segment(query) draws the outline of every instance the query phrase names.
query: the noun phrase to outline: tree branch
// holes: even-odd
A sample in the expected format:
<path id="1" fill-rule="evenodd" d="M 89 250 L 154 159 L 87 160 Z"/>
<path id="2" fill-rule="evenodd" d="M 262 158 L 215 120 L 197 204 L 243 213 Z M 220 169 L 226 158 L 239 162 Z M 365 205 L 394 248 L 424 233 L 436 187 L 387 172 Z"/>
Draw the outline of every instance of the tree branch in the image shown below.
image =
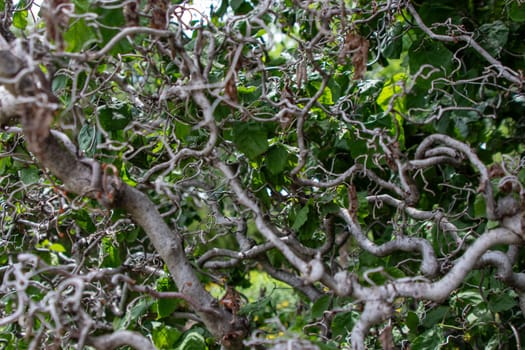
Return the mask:
<path id="1" fill-rule="evenodd" d="M 408 3 L 407 7 L 420 29 L 424 32 L 431 38 L 439 41 L 455 43 L 462 41 L 467 43 L 469 47 L 473 48 L 477 52 L 488 62 L 495 67 L 500 75 L 511 82 L 521 87 L 523 84 L 523 78 L 517 73 L 505 66 L 491 55 L 469 35 L 458 35 L 453 36 L 436 34 L 425 24 L 412 4 Z"/>
<path id="2" fill-rule="evenodd" d="M 126 210 L 135 222 L 144 229 L 155 248 L 166 264 L 177 286 L 181 292 L 190 295 L 200 302 L 201 308 L 195 311 L 201 318 L 209 330 L 216 338 L 221 339 L 226 335 L 234 333 L 243 335 L 246 330 L 245 326 L 239 318 L 233 319 L 233 315 L 228 311 L 217 306 L 214 299 L 203 287 L 185 256 L 180 234 L 170 229 L 151 200 L 143 193 L 129 186 L 118 179 L 118 174 L 109 174 L 116 183 L 113 188 L 115 192 L 110 206 L 119 206 Z M 100 188 L 100 177 L 107 174 L 96 174 L 96 168 L 89 165 L 61 143 L 57 139 L 50 131 L 48 124 L 39 121 L 52 119 L 51 110 L 34 105 L 27 109 L 26 114 L 22 120 L 24 133 L 26 137 L 28 148 L 45 168 L 62 181 L 68 191 L 81 195 L 88 195 L 95 199 L 99 199 L 97 194 L 106 194 L 107 188 Z M 210 309 L 215 309 L 216 313 L 206 312 Z M 92 190 L 95 183 L 99 187 Z M 236 342 L 232 341 L 234 347 Z"/>
<path id="3" fill-rule="evenodd" d="M 110 334 L 98 336 L 88 336 L 86 339 L 86 345 L 92 346 L 99 350 L 110 350 L 115 349 L 122 346 L 130 346 L 138 350 L 156 350 L 156 347 L 146 338 L 139 333 L 125 330 L 121 330 Z"/>

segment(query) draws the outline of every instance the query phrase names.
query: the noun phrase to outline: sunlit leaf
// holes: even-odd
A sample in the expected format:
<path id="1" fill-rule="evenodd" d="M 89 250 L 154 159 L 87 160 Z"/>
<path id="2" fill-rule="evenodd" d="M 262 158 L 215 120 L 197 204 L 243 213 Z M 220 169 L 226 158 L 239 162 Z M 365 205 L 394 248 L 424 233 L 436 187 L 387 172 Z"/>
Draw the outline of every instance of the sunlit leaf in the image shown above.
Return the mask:
<path id="1" fill-rule="evenodd" d="M 404 73 L 398 73 L 391 78 L 384 86 L 381 92 L 377 98 L 377 102 L 384 110 L 388 110 L 392 106 L 396 107 L 398 110 L 403 111 L 404 109 L 404 102 L 403 87 L 407 79 L 407 75 Z"/>
<path id="2" fill-rule="evenodd" d="M 57 243 L 53 243 L 48 246 L 48 249 L 51 251 L 59 253 L 63 253 L 67 251 L 66 250 L 65 247 L 61 244 Z"/>
<path id="3" fill-rule="evenodd" d="M 28 22 L 28 11 L 26 10 L 17 10 L 13 15 L 13 24 L 16 28 L 24 30 L 27 26 Z"/>
<path id="4" fill-rule="evenodd" d="M 11 158 L 5 157 L 1 158 L 0 159 L 0 175 L 4 174 L 12 165 L 12 163 Z"/>
<path id="5" fill-rule="evenodd" d="M 162 349 L 172 349 L 175 343 L 181 336 L 182 332 L 175 328 L 156 322 L 155 321 L 153 330 L 151 335 L 154 343 L 157 348 Z"/>
<path id="6" fill-rule="evenodd" d="M 104 237 L 102 240 L 102 245 L 101 247 L 104 258 L 102 262 L 104 266 L 111 267 L 117 267 L 121 264 L 121 260 L 119 251 L 118 247 L 111 237 Z"/>

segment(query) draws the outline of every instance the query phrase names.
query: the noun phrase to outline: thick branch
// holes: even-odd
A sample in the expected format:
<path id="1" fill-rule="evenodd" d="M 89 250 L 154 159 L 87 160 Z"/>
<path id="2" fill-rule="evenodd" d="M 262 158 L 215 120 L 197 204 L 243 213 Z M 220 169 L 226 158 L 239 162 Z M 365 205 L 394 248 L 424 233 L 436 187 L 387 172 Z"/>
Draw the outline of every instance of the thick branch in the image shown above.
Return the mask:
<path id="1" fill-rule="evenodd" d="M 146 338 L 140 334 L 135 332 L 125 330 L 121 330 L 111 334 L 99 336 L 91 336 L 86 339 L 86 344 L 101 350 L 108 350 L 115 349 L 122 346 L 130 346 L 135 349 L 144 350 L 156 350 L 156 347 Z"/>
<path id="2" fill-rule="evenodd" d="M 180 235 L 172 230 L 165 222 L 152 201 L 141 192 L 116 179 L 118 185 L 113 188 L 116 192 L 112 194 L 111 206 L 120 206 L 127 211 L 135 222 L 145 230 L 155 248 L 166 264 L 179 290 L 195 299 L 200 307 L 196 311 L 211 333 L 219 339 L 240 329 L 245 330 L 241 321 L 235 322 L 231 313 L 215 306 L 215 300 L 203 287 L 186 258 L 183 248 Z M 32 113 L 25 116 L 22 121 L 29 149 L 39 161 L 41 165 L 62 181 L 68 191 L 81 195 L 89 195 L 96 198 L 108 188 L 101 188 L 100 176 L 106 176 L 106 173 L 100 174 L 100 166 L 96 161 L 92 160 L 88 163 L 66 147 L 51 133 L 47 124 L 39 124 L 39 120 L 51 120 L 51 110 L 34 105 L 29 108 L 27 113 Z M 113 169 L 112 179 L 118 176 Z"/>
<path id="3" fill-rule="evenodd" d="M 492 265 L 497 268 L 497 277 L 508 285 L 521 291 L 521 292 L 525 291 L 525 273 L 517 273 L 513 272 L 511 263 L 508 255 L 502 252 L 498 251 L 489 251 L 484 254 L 478 261 L 478 266 Z"/>
<path id="4" fill-rule="evenodd" d="M 366 303 L 362 314 L 358 321 L 352 330 L 352 349 L 357 350 L 365 350 L 364 341 L 367 333 L 372 326 L 379 323 L 384 320 L 391 315 L 392 311 L 392 307 L 387 303 L 380 301 L 371 301 Z"/>
<path id="5" fill-rule="evenodd" d="M 339 285 L 338 294 L 351 295 L 356 299 L 365 301 L 365 309 L 360 320 L 354 327 L 352 334 L 353 349 L 364 349 L 364 338 L 371 327 L 385 319 L 390 313 L 389 301 L 399 296 L 430 300 L 440 302 L 447 298 L 453 290 L 457 288 L 464 280 L 468 273 L 476 267 L 481 257 L 493 246 L 499 244 L 521 244 L 522 240 L 518 235 L 504 228 L 498 228 L 485 233 L 476 240 L 455 263 L 454 267 L 441 279 L 433 283 L 420 278 L 413 278 L 396 280 L 381 286 L 373 287 L 363 287 L 354 276 L 345 271 L 338 273 L 335 278 Z M 482 259 L 482 263 L 494 263 L 494 257 L 489 254 Z M 519 280 L 522 276 L 516 276 Z"/>

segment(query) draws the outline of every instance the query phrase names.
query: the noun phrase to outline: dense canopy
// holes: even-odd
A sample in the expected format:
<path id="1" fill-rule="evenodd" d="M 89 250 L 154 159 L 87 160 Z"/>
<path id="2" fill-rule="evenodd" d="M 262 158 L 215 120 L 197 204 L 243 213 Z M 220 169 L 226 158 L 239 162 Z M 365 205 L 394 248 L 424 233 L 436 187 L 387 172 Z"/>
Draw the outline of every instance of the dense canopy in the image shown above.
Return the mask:
<path id="1" fill-rule="evenodd" d="M 307 349 L 521 349 L 525 340 L 525 256 L 523 249 L 525 234 L 525 93 L 525 4 L 519 0 L 451 0 L 429 1 L 389 0 L 224 0 L 208 3 L 170 0 L 20 0 L 0 0 L 0 348 L 5 349 Z"/>

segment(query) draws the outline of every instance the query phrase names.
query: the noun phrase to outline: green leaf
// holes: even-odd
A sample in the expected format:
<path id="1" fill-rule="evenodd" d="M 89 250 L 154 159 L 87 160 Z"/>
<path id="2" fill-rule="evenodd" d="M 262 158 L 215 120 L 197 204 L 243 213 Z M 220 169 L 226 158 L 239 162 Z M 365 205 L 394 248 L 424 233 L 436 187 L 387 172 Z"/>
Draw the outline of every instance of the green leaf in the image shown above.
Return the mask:
<path id="1" fill-rule="evenodd" d="M 177 299 L 173 299 L 163 298 L 164 299 L 160 299 L 154 304 L 154 309 L 157 314 L 157 320 L 169 316 L 179 307 L 180 303 L 181 302 Z"/>
<path id="2" fill-rule="evenodd" d="M 413 43 L 409 50 L 411 53 L 409 56 L 409 63 L 410 73 L 415 74 L 423 64 L 429 64 L 437 68 L 443 68 L 446 72 L 450 72 L 451 70 L 453 59 L 453 54 L 442 44 L 438 42 L 433 42 L 425 40 L 422 42 L 418 40 Z"/>
<path id="3" fill-rule="evenodd" d="M 348 312 L 339 313 L 333 318 L 332 323 L 332 335 L 334 339 L 340 336 L 344 339 L 350 334 L 353 327 L 355 323 L 359 318 L 359 313 L 354 311 Z"/>
<path id="4" fill-rule="evenodd" d="M 128 314 L 130 320 L 136 321 L 137 320 L 141 318 L 141 316 L 145 314 L 148 310 L 153 302 L 151 299 L 147 298 L 143 299 L 141 299 L 138 303 L 133 306 Z"/>
<path id="5" fill-rule="evenodd" d="M 160 319 L 170 315 L 179 307 L 180 303 L 180 299 L 163 298 L 156 301 L 154 305 L 154 309 L 157 314 L 157 319 Z M 159 278 L 156 283 L 156 290 L 160 292 L 167 291 L 175 291 L 177 290 L 176 286 L 171 278 Z"/>
<path id="6" fill-rule="evenodd" d="M 253 10 L 253 7 L 247 2 L 243 0 L 231 0 L 230 4 L 233 10 L 235 15 L 240 15 L 245 14 Z"/>
<path id="7" fill-rule="evenodd" d="M 320 97 L 318 98 L 318 102 L 324 104 L 328 105 L 332 105 L 334 102 L 333 103 L 332 93 L 331 89 L 327 86 L 324 90 Z M 314 88 L 309 90 L 313 93 L 317 93 L 321 87 L 321 82 L 317 81 L 312 81 L 309 85 Z"/>
<path id="8" fill-rule="evenodd" d="M 514 297 L 513 297 L 508 294 L 504 293 L 499 295 L 498 295 L 493 298 L 490 299 L 489 304 L 490 309 L 494 312 L 501 312 L 509 310 L 513 308 L 517 305 L 517 303 Z"/>
<path id="9" fill-rule="evenodd" d="M 97 21 L 103 24 L 99 29 L 103 40 L 99 44 L 100 48 L 104 46 L 111 40 L 112 40 L 119 31 L 119 30 L 114 27 L 121 27 L 125 25 L 125 21 L 122 9 L 112 9 L 97 7 L 97 11 L 95 11 L 99 14 Z M 132 49 L 132 47 L 128 40 L 124 39 L 125 40 L 120 40 L 117 44 L 113 46 L 109 52 L 110 55 L 122 54 L 130 52 Z"/>
<path id="10" fill-rule="evenodd" d="M 439 349 L 441 344 L 443 344 L 444 340 L 441 328 L 431 328 L 420 335 L 414 339 L 411 345 L 411 350 L 416 350 Z"/>
<path id="11" fill-rule="evenodd" d="M 238 9 L 244 2 L 244 0 L 231 0 L 230 5 L 231 7 L 234 11 Z"/>
<path id="12" fill-rule="evenodd" d="M 128 311 L 123 318 L 115 318 L 113 321 L 113 328 L 116 330 L 124 329 L 130 322 L 136 322 L 141 319 L 142 315 L 144 315 L 149 309 L 154 302 L 149 298 L 142 298 L 132 305 L 128 305 Z"/>
<path id="13" fill-rule="evenodd" d="M 341 348 L 333 341 L 326 343 L 319 341 L 314 341 L 314 343 L 318 346 L 320 350 L 337 350 Z"/>
<path id="14" fill-rule="evenodd" d="M 214 16 L 221 17 L 225 14 L 228 8 L 228 4 L 229 4 L 228 0 L 222 0 L 221 3 L 220 7 L 213 13 Z"/>
<path id="15" fill-rule="evenodd" d="M 65 248 L 62 244 L 56 243 L 52 243 L 54 244 L 50 244 L 47 248 L 51 251 L 59 253 L 63 253 L 67 251 L 66 250 Z"/>
<path id="16" fill-rule="evenodd" d="M 314 319 L 321 318 L 326 310 L 330 310 L 329 309 L 332 297 L 329 295 L 325 295 L 320 298 L 316 300 L 312 307 L 311 312 L 311 317 Z"/>
<path id="17" fill-rule="evenodd" d="M 245 154 L 248 158 L 253 159 L 260 155 L 268 150 L 269 146 L 267 138 L 267 133 L 263 126 L 259 124 L 247 123 L 236 123 L 233 128 L 233 141 L 240 151 Z"/>
<path id="18" fill-rule="evenodd" d="M 472 306 L 474 306 L 478 305 L 484 301 L 482 297 L 479 292 L 480 291 L 474 290 L 464 290 L 466 291 L 462 291 L 458 292 L 455 298 L 459 303 L 464 304 L 468 304 Z"/>
<path id="19" fill-rule="evenodd" d="M 182 336 L 182 332 L 177 329 L 163 324 L 159 322 L 151 322 L 154 326 L 151 335 L 155 346 L 160 349 L 172 349 L 175 342 Z"/>
<path id="20" fill-rule="evenodd" d="M 417 331 L 419 324 L 419 319 L 416 313 L 411 311 L 409 312 L 408 312 L 405 323 L 412 333 L 418 332 Z"/>
<path id="21" fill-rule="evenodd" d="M 480 45 L 484 48 L 493 56 L 498 56 L 503 48 L 506 44 L 508 39 L 509 33 L 509 29 L 503 22 L 498 20 L 491 23 L 483 24 L 479 29 L 480 37 L 479 41 Z"/>
<path id="22" fill-rule="evenodd" d="M 402 23 L 396 23 L 388 32 L 386 39 L 385 45 L 383 47 L 383 54 L 386 58 L 395 59 L 399 59 L 402 52 L 403 44 L 401 35 L 404 29 Z"/>
<path id="23" fill-rule="evenodd" d="M 408 78 L 405 73 L 397 73 L 390 79 L 385 84 L 381 92 L 377 98 L 377 102 L 382 108 L 385 111 L 389 109 L 391 104 L 391 100 L 394 99 L 394 105 L 398 110 L 403 111 L 404 109 L 404 99 L 399 96 L 403 96 L 403 87 L 404 83 Z"/>
<path id="24" fill-rule="evenodd" d="M 19 29 L 24 30 L 27 26 L 28 22 L 27 17 L 28 19 L 28 11 L 26 10 L 16 10 L 13 15 L 13 26 Z"/>
<path id="25" fill-rule="evenodd" d="M 72 0 L 72 2 L 75 6 L 75 9 L 77 13 L 85 13 L 89 11 L 90 9 L 90 4 L 93 2 L 90 0 Z"/>
<path id="26" fill-rule="evenodd" d="M 22 182 L 26 185 L 28 185 L 36 183 L 39 181 L 40 177 L 39 173 L 39 169 L 34 167 L 29 167 L 27 168 L 23 168 L 19 170 L 19 176 Z"/>
<path id="27" fill-rule="evenodd" d="M 351 155 L 354 159 L 367 154 L 369 153 L 369 149 L 365 140 L 360 140 L 356 138 L 352 141 L 352 146 L 350 150 Z"/>
<path id="28" fill-rule="evenodd" d="M 53 93 L 57 94 L 57 95 L 66 87 L 68 82 L 70 78 L 64 75 L 57 75 L 53 78 L 52 85 L 52 89 Z"/>
<path id="29" fill-rule="evenodd" d="M 477 194 L 475 199 L 473 209 L 474 207 L 474 217 L 477 218 L 482 218 L 486 217 L 486 205 L 485 200 L 482 194 Z"/>
<path id="30" fill-rule="evenodd" d="M 269 310 L 273 308 L 272 303 L 272 297 L 263 297 L 265 298 L 260 298 L 256 301 L 242 306 L 241 310 L 239 312 L 240 315 L 247 315 L 251 318 L 265 317 L 265 313 Z"/>
<path id="31" fill-rule="evenodd" d="M 242 101 L 244 103 L 248 104 L 258 100 L 260 98 L 262 90 L 256 86 L 248 86 L 246 87 L 241 85 L 237 87 L 237 90 L 239 97 Z"/>
<path id="32" fill-rule="evenodd" d="M 79 147 L 79 151 L 80 151 L 86 155 L 91 157 L 95 153 L 97 144 L 97 134 L 96 127 L 87 123 L 82 126 L 82 127 L 78 134 L 77 139 Z"/>
<path id="33" fill-rule="evenodd" d="M 146 313 L 151 305 L 152 301 L 149 299 L 142 299 L 142 300 L 138 302 L 135 306 L 132 307 L 129 313 L 129 315 L 130 319 L 135 320 L 139 319 L 140 317 Z"/>
<path id="34" fill-rule="evenodd" d="M 12 161 L 10 157 L 2 157 L 4 158 L 0 158 L 0 175 L 3 175 L 6 171 L 6 170 L 10 169 L 12 165 Z"/>
<path id="35" fill-rule="evenodd" d="M 176 121 L 175 124 L 175 134 L 179 140 L 184 141 L 186 140 L 187 136 L 191 133 L 192 129 L 191 125 L 190 125 Z"/>
<path id="36" fill-rule="evenodd" d="M 515 1 L 510 4 L 510 5 L 507 10 L 508 17 L 512 20 L 516 22 L 525 22 L 525 4 Z"/>
<path id="37" fill-rule="evenodd" d="M 95 224 L 93 222 L 92 218 L 86 210 L 78 210 L 73 212 L 73 217 L 75 221 L 75 222 L 79 227 L 81 229 L 87 233 L 91 234 L 95 232 L 96 228 Z"/>
<path id="38" fill-rule="evenodd" d="M 328 202 L 328 203 L 323 204 L 320 209 L 320 213 L 323 217 L 328 214 L 333 214 L 339 212 L 340 208 L 336 203 L 332 202 Z"/>
<path id="39" fill-rule="evenodd" d="M 273 146 L 269 149 L 267 154 L 265 163 L 271 173 L 275 175 L 282 173 L 286 167 L 288 158 L 288 153 L 285 147 L 281 145 Z"/>
<path id="40" fill-rule="evenodd" d="M 295 217 L 294 224 L 293 222 L 292 229 L 296 231 L 297 231 L 304 225 L 308 218 L 309 209 L 309 205 L 306 205 L 298 211 Z"/>
<path id="41" fill-rule="evenodd" d="M 115 131 L 124 129 L 128 125 L 132 118 L 131 113 L 130 107 L 126 105 L 118 109 L 105 107 L 100 109 L 98 118 L 102 127 L 107 131 Z"/>
<path id="42" fill-rule="evenodd" d="M 86 24 L 84 19 L 79 19 L 69 26 L 69 27 L 64 33 L 63 37 L 66 43 L 66 50 L 70 52 L 79 52 L 93 44 L 97 40 L 96 36 L 91 27 Z"/>
<path id="43" fill-rule="evenodd" d="M 105 267 L 117 267 L 121 265 L 121 260 L 118 248 L 115 243 L 111 237 L 103 237 L 101 248 L 104 256 L 102 264 Z"/>
<path id="44" fill-rule="evenodd" d="M 426 328 L 431 328 L 433 327 L 438 323 L 442 322 L 446 315 L 450 312 L 450 308 L 445 306 L 439 306 L 434 309 L 426 313 L 426 315 L 423 321 L 423 326 Z"/>
<path id="45" fill-rule="evenodd" d="M 191 332 L 187 334 L 186 335 L 182 343 L 178 348 L 177 346 L 177 350 L 206 350 L 207 348 L 206 343 L 204 337 L 200 334 L 196 332 Z"/>

